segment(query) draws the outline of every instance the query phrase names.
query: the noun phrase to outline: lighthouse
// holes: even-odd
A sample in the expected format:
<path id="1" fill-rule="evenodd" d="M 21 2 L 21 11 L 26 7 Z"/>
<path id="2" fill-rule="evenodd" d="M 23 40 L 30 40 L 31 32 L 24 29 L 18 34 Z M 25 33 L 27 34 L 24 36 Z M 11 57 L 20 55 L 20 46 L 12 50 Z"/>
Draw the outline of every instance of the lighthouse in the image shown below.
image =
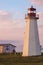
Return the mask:
<path id="1" fill-rule="evenodd" d="M 35 9 L 32 5 L 31 8 L 28 8 L 28 12 L 26 16 L 25 15 L 26 24 L 26 28 L 24 36 L 24 40 L 23 51 L 23 55 L 21 56 L 34 56 L 41 55 L 41 51 L 39 39 L 38 29 L 37 22 L 38 18 L 39 20 L 39 15 L 36 14 L 36 7 Z"/>

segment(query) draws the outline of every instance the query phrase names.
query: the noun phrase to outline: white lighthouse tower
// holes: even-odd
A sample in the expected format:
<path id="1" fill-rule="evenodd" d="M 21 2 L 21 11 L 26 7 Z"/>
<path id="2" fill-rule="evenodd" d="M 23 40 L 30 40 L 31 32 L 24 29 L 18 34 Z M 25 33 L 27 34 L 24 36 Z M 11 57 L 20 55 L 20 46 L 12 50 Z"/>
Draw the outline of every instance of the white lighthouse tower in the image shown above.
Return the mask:
<path id="1" fill-rule="evenodd" d="M 28 8 L 28 12 L 26 16 L 25 15 L 26 25 L 26 29 L 25 34 L 24 41 L 23 54 L 22 56 L 32 56 L 41 55 L 41 50 L 39 40 L 38 29 L 37 25 L 37 21 L 39 18 L 38 14 L 37 16 L 36 14 L 36 10 L 35 7 L 34 9 L 32 5 L 31 8 Z"/>

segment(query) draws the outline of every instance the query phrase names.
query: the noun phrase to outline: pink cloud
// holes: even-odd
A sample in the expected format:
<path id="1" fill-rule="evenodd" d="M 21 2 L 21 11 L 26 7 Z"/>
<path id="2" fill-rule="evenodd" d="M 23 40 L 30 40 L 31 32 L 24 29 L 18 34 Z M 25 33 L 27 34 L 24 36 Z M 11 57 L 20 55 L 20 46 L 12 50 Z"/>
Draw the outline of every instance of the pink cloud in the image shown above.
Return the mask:
<path id="1" fill-rule="evenodd" d="M 4 22 L 8 21 L 6 22 L 11 21 L 12 17 L 12 14 L 11 13 L 6 11 L 0 10 L 0 22 Z"/>
<path id="2" fill-rule="evenodd" d="M 24 35 L 24 31 L 20 28 L 19 29 L 9 28 L 1 28 L 0 31 L 0 40 L 19 40 L 17 41 L 23 40 L 23 36 L 24 36 L 23 33 Z"/>
<path id="3" fill-rule="evenodd" d="M 43 25 L 43 12 L 39 12 L 38 15 L 39 13 L 39 18 L 38 23 L 39 25 Z"/>
<path id="4" fill-rule="evenodd" d="M 39 35 L 40 43 L 43 47 L 43 25 L 39 26 L 38 25 Z"/>
<path id="5" fill-rule="evenodd" d="M 42 6 L 43 4 L 43 0 L 31 0 L 32 3 L 38 5 Z"/>
<path id="6" fill-rule="evenodd" d="M 8 15 L 8 12 L 0 10 L 0 15 Z"/>
<path id="7" fill-rule="evenodd" d="M 22 21 L 24 20 L 20 19 L 12 20 L 11 17 L 12 15 L 8 12 L 4 11 L 0 11 L 0 40 L 21 40 L 21 38 L 23 38 L 24 31 L 23 33 L 24 30 L 21 29 L 23 29 L 22 24 L 23 26 L 22 22 L 23 23 Z M 22 36 L 21 37 L 21 35 L 22 35 Z M 18 39 L 18 37 L 19 37 L 19 38 Z"/>
<path id="8" fill-rule="evenodd" d="M 43 47 L 43 12 L 41 12 L 37 13 L 39 14 L 38 26 L 39 33 L 40 43 Z"/>

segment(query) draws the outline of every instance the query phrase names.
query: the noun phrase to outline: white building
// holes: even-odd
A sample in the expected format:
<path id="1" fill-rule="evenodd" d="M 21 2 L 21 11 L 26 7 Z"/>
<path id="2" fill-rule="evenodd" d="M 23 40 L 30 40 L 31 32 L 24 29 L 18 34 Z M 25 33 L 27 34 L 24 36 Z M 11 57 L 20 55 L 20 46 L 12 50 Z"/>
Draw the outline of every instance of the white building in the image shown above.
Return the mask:
<path id="1" fill-rule="evenodd" d="M 17 47 L 11 44 L 0 44 L 0 53 L 11 53 L 15 52 L 15 47 Z"/>
<path id="2" fill-rule="evenodd" d="M 26 25 L 26 29 L 24 39 L 24 43 L 23 52 L 23 56 L 32 56 L 41 55 L 41 50 L 40 45 L 38 32 L 37 21 L 39 18 L 39 17 L 36 13 L 36 8 L 33 8 L 33 6 L 30 8 L 28 8 L 28 12 L 26 16 L 25 15 Z"/>

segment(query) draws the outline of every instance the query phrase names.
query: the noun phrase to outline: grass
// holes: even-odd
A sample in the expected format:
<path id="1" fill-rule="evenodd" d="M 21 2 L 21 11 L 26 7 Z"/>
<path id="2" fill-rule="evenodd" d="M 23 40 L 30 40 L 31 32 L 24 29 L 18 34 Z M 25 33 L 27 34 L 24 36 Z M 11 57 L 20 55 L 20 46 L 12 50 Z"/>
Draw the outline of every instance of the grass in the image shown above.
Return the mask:
<path id="1" fill-rule="evenodd" d="M 12 54 L 14 53 L 10 54 L 0 54 L 0 65 L 43 65 L 43 54 L 40 56 L 28 57 L 22 57 L 21 54 L 17 53 L 18 54 Z"/>

